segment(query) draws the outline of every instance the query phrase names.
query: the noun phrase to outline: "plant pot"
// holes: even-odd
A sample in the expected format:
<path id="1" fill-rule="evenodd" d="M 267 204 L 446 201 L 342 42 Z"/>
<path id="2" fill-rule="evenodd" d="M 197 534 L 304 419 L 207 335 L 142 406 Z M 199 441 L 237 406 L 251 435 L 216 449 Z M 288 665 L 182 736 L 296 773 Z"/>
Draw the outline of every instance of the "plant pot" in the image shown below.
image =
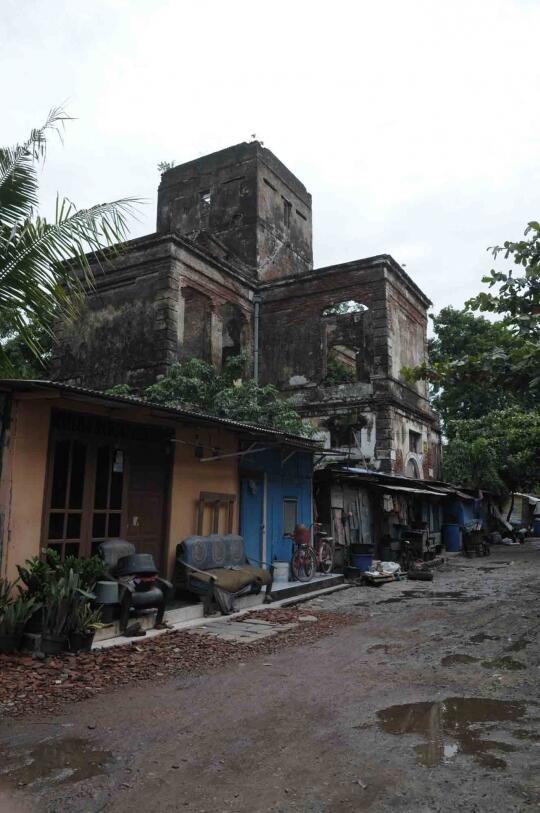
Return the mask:
<path id="1" fill-rule="evenodd" d="M 20 647 L 22 637 L 20 633 L 18 633 L 11 635 L 0 635 L 0 653 L 11 653 L 17 651 Z"/>
<path id="2" fill-rule="evenodd" d="M 119 604 L 115 604 L 101 605 L 101 622 L 104 624 L 108 624 L 113 623 L 115 619 L 119 617 Z"/>
<path id="3" fill-rule="evenodd" d="M 67 640 L 65 635 L 60 636 L 48 635 L 42 635 L 41 640 L 41 650 L 44 654 L 49 655 L 59 654 L 64 650 Z"/>
<path id="4" fill-rule="evenodd" d="M 89 652 L 91 649 L 95 633 L 93 630 L 92 632 L 82 633 L 72 632 L 69 637 L 69 649 L 73 652 Z"/>
<path id="5" fill-rule="evenodd" d="M 25 632 L 29 634 L 41 634 L 43 629 L 43 617 L 41 608 L 36 610 L 28 620 L 25 626 Z"/>

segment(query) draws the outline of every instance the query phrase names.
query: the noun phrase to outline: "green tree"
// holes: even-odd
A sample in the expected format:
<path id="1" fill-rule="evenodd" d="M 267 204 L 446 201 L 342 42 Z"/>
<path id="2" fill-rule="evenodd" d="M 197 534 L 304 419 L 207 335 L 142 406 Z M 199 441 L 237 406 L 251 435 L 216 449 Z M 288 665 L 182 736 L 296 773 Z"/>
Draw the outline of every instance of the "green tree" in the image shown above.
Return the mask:
<path id="1" fill-rule="evenodd" d="M 309 435 L 313 433 L 311 426 L 304 422 L 290 401 L 282 397 L 277 389 L 271 385 L 259 386 L 253 380 L 244 378 L 246 359 L 242 355 L 229 358 L 220 373 L 211 364 L 195 358 L 172 365 L 167 375 L 161 377 L 141 393 L 142 397 L 152 402 L 174 407 L 192 408 L 206 413 L 239 421 L 257 424 L 297 434 Z M 131 390 L 125 385 L 119 385 L 108 390 L 108 394 L 121 395 L 131 394 Z"/>
<path id="2" fill-rule="evenodd" d="M 466 485 L 498 491 L 533 491 L 540 486 L 540 410 L 512 407 L 505 409 L 492 411 L 479 418 L 448 422 L 449 441 L 443 459 L 444 475 L 448 480 Z"/>
<path id="3" fill-rule="evenodd" d="M 469 300 L 461 312 L 446 308 L 434 320 L 435 338 L 431 343 L 429 363 L 415 368 L 402 371 L 407 380 L 427 379 L 431 383 L 435 402 L 441 409 L 445 420 L 473 417 L 476 410 L 487 401 L 486 408 L 498 408 L 514 403 L 534 407 L 540 405 L 540 224 L 534 221 L 529 223 L 525 231 L 525 239 L 515 242 L 508 241 L 491 249 L 494 258 L 510 259 L 512 265 L 507 271 L 493 270 L 481 280 L 491 288 Z M 474 312 L 491 313 L 496 317 L 496 322 L 490 322 Z M 480 387 L 484 389 L 485 397 L 481 397 Z"/>
<path id="4" fill-rule="evenodd" d="M 62 128 L 69 118 L 61 107 L 52 110 L 42 128 L 32 130 L 28 139 L 24 143 L 0 149 L 0 325 L 3 331 L 3 339 L 0 343 L 0 373 L 11 374 L 18 371 L 14 364 L 20 351 L 25 355 L 27 350 L 38 360 L 46 353 L 48 341 L 57 318 L 74 318 L 85 291 L 93 283 L 88 256 L 101 256 L 104 249 L 117 248 L 127 235 L 127 217 L 134 210 L 135 199 L 127 199 L 96 205 L 86 209 L 78 209 L 68 199 L 57 196 L 55 216 L 52 222 L 37 214 L 39 185 L 38 178 L 39 165 L 45 160 L 48 133 L 54 131 L 61 135 Z M 26 361 L 19 370 L 24 372 Z"/>
<path id="5" fill-rule="evenodd" d="M 494 358 L 494 379 L 503 386 L 527 389 L 536 402 L 540 403 L 540 222 L 530 221 L 524 233 L 525 239 L 516 242 L 506 241 L 503 245 L 492 248 L 492 254 L 496 258 L 503 253 L 505 260 L 512 259 L 512 267 L 505 272 L 493 269 L 482 281 L 489 285 L 490 291 L 483 291 L 467 302 L 468 309 L 497 314 L 508 329 L 519 340 L 506 356 L 507 364 L 501 367 Z"/>
<path id="6" fill-rule="evenodd" d="M 459 310 L 451 307 L 442 308 L 438 315 L 432 316 L 434 333 L 428 344 L 429 369 L 432 403 L 441 416 L 445 427 L 450 420 L 478 418 L 493 410 L 515 405 L 534 405 L 534 396 L 527 390 L 517 390 L 513 387 L 491 386 L 493 372 L 493 356 L 498 357 L 500 366 L 508 364 L 507 359 L 522 342 L 521 338 L 514 335 L 502 321 L 491 321 L 466 309 Z"/>

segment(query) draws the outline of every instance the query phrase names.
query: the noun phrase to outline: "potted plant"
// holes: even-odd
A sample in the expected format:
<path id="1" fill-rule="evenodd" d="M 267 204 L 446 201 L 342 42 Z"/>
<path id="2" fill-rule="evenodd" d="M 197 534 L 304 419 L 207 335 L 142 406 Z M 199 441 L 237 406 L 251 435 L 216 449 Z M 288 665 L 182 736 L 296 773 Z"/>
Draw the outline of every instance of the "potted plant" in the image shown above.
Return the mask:
<path id="1" fill-rule="evenodd" d="M 75 606 L 71 621 L 72 626 L 69 635 L 69 647 L 71 651 L 76 652 L 82 651 L 87 652 L 91 650 L 95 632 L 105 626 L 101 621 L 101 608 L 96 609 L 92 609 L 91 605 L 85 601 L 80 601 Z"/>
<path id="2" fill-rule="evenodd" d="M 39 607 L 34 599 L 21 592 L 17 598 L 11 598 L 14 584 L 1 580 L 0 588 L 0 652 L 8 653 L 19 649 L 23 632 L 28 619 Z"/>
<path id="3" fill-rule="evenodd" d="M 61 560 L 55 550 L 45 549 L 43 558 L 35 556 L 25 561 L 25 566 L 17 566 L 20 579 L 25 585 L 27 595 L 35 600 L 34 610 L 26 625 L 25 631 L 29 633 L 38 634 L 42 632 L 43 622 L 43 616 L 39 609 L 44 603 L 48 586 L 57 579 L 56 572 Z"/>
<path id="4" fill-rule="evenodd" d="M 88 558 L 80 558 L 73 556 L 67 556 L 58 568 L 60 575 L 66 575 L 70 569 L 79 576 L 79 587 L 83 590 L 92 592 L 97 582 L 103 579 L 106 575 L 106 567 L 104 561 L 98 556 L 95 555 Z"/>
<path id="5" fill-rule="evenodd" d="M 68 574 L 50 583 L 46 587 L 42 611 L 43 617 L 43 627 L 41 643 L 41 649 L 46 654 L 57 654 L 65 648 L 67 642 L 75 607 L 82 598 L 90 600 L 93 596 L 79 588 L 79 576 L 70 570 Z"/>

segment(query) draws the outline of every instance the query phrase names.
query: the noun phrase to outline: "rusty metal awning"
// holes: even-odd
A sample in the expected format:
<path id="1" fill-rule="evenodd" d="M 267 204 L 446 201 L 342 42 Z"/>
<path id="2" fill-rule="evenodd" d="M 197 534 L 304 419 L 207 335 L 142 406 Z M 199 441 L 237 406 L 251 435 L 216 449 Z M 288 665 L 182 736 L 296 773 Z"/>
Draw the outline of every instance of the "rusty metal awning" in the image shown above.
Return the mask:
<path id="1" fill-rule="evenodd" d="M 448 495 L 442 491 L 423 489 L 413 487 L 399 486 L 395 486 L 380 484 L 376 484 L 376 487 L 384 491 L 392 491 L 408 493 L 420 494 L 438 497 L 443 497 Z"/>

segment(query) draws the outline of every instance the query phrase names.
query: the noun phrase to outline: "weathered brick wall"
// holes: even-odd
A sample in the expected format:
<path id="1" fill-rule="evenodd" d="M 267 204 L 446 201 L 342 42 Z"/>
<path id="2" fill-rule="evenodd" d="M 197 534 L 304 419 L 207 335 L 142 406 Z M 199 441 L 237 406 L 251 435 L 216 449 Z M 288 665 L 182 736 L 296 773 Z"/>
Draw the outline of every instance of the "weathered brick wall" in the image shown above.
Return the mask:
<path id="1" fill-rule="evenodd" d="M 291 275 L 300 268 L 306 270 L 312 267 L 311 197 L 301 182 L 266 148 L 255 141 L 236 145 L 173 168 L 163 175 L 159 189 L 157 226 L 158 232 L 173 232 L 192 237 L 203 231 L 220 241 L 257 279 L 271 279 Z"/>
<path id="2" fill-rule="evenodd" d="M 282 389 L 319 386 L 325 377 L 325 362 L 323 354 L 323 311 L 328 307 L 342 301 L 355 300 L 367 306 L 369 310 L 358 324 L 358 341 L 372 349 L 371 357 L 365 359 L 365 367 L 370 375 L 384 375 L 388 368 L 387 326 L 384 269 L 382 264 L 368 260 L 313 271 L 286 282 L 262 287 L 261 292 L 262 299 L 260 332 L 261 340 L 261 380 L 273 382 Z"/>
<path id="3" fill-rule="evenodd" d="M 144 238 L 130 243 L 128 251 L 101 267 L 94 266 L 95 290 L 89 294 L 82 310 L 75 321 L 59 326 L 50 372 L 52 378 L 103 390 L 119 383 L 128 383 L 136 387 L 152 382 L 158 374 L 163 372 L 171 356 L 169 303 L 171 260 L 170 246 L 167 241 Z"/>

